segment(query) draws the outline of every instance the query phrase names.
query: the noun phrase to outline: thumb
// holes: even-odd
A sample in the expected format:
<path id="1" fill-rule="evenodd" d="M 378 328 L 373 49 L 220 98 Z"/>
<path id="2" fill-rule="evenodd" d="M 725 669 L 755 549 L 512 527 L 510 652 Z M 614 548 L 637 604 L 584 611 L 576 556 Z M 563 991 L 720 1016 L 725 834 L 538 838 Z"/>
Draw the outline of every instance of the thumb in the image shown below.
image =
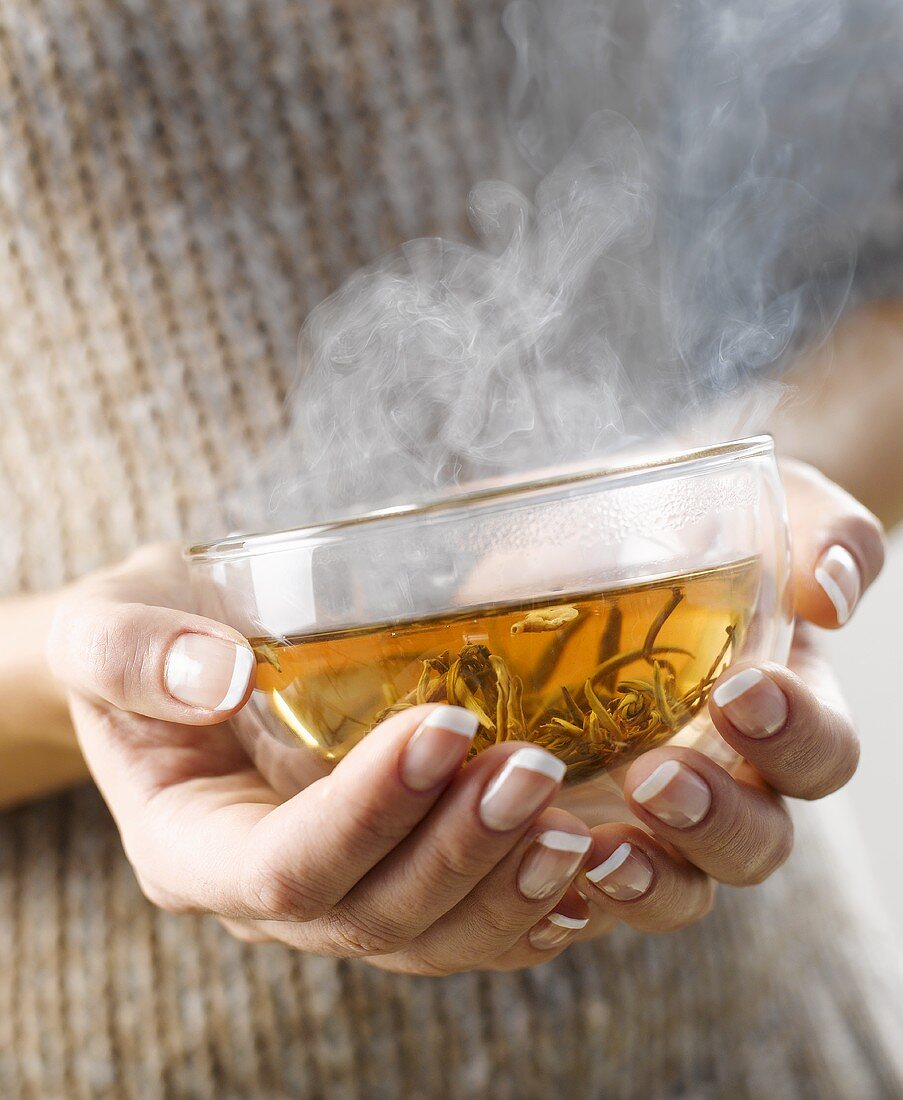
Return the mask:
<path id="1" fill-rule="evenodd" d="M 813 468 L 797 462 L 785 460 L 782 464 L 792 531 L 795 610 L 799 617 L 822 627 L 842 626 L 849 619 L 862 595 L 880 573 L 884 560 L 884 535 L 879 521 L 852 497 Z"/>
<path id="2" fill-rule="evenodd" d="M 75 691 L 104 700 L 118 708 L 149 717 L 187 724 L 205 725 L 223 721 L 246 703 L 253 685 L 255 665 L 253 652 L 245 639 L 234 630 L 206 618 L 166 608 L 75 593 L 61 602 L 51 625 L 46 653 L 52 671 L 62 682 Z"/>

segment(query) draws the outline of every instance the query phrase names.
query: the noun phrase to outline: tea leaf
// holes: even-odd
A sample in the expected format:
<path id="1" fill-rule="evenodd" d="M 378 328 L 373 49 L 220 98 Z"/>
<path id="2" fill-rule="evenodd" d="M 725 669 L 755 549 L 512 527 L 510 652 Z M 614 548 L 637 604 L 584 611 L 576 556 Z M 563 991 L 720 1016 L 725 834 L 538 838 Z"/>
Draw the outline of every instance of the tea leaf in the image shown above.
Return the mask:
<path id="1" fill-rule="evenodd" d="M 254 647 L 254 652 L 278 672 L 283 672 L 278 650 L 275 646 L 268 644 L 260 644 Z"/>
<path id="2" fill-rule="evenodd" d="M 680 588 L 674 588 L 668 601 L 650 625 L 643 646 L 643 655 L 648 659 L 653 652 L 653 648 L 660 633 L 665 624 L 684 598 L 684 594 Z"/>
<path id="3" fill-rule="evenodd" d="M 557 717 L 552 719 L 551 724 L 578 735 L 583 734 L 583 726 L 574 724 L 562 718 Z"/>
<path id="4" fill-rule="evenodd" d="M 578 724 L 583 720 L 584 715 L 580 710 L 570 692 L 566 686 L 562 686 L 562 693 L 567 709 L 572 721 Z"/>
<path id="5" fill-rule="evenodd" d="M 508 705 L 509 738 L 518 739 L 524 737 L 526 730 L 526 722 L 523 710 L 523 681 L 519 676 L 512 679 Z"/>
<path id="6" fill-rule="evenodd" d="M 597 660 L 600 665 L 606 662 L 618 653 L 623 622 L 622 612 L 616 604 L 611 610 L 606 622 L 606 626 L 599 643 Z M 606 677 L 602 686 L 609 690 L 614 690 L 614 673 Z"/>
<path id="7" fill-rule="evenodd" d="M 530 610 L 523 619 L 513 624 L 510 629 L 511 635 L 516 636 L 523 633 L 540 632 L 556 630 L 578 618 L 579 612 L 577 608 L 569 606 Z"/>
<path id="8" fill-rule="evenodd" d="M 455 705 L 462 706 L 471 711 L 476 715 L 481 725 L 491 732 L 496 730 L 495 724 L 485 711 L 465 681 L 465 672 L 462 657 L 451 664 L 446 683 L 447 701 Z"/>
<path id="9" fill-rule="evenodd" d="M 671 705 L 664 673 L 661 664 L 653 660 L 653 670 L 654 676 L 653 683 L 656 703 L 660 716 L 669 727 L 673 729 L 677 722 L 677 717 Z"/>
<path id="10" fill-rule="evenodd" d="M 648 650 L 640 649 L 617 655 L 602 663 L 594 670 L 589 679 L 594 685 L 597 680 L 603 680 L 608 674 L 642 659 L 646 659 L 661 654 L 678 654 L 689 658 L 693 656 L 688 650 L 678 647 L 655 647 Z"/>
<path id="11" fill-rule="evenodd" d="M 595 718 L 603 731 L 619 739 L 621 735 L 621 731 L 606 707 L 599 698 L 594 691 L 591 683 L 588 679 L 584 687 L 584 694 L 591 709 L 591 713 Z"/>
<path id="12" fill-rule="evenodd" d="M 555 671 L 562 654 L 575 634 L 589 621 L 589 616 L 581 616 L 574 619 L 556 632 L 538 661 L 532 679 L 539 689 L 544 687 Z"/>

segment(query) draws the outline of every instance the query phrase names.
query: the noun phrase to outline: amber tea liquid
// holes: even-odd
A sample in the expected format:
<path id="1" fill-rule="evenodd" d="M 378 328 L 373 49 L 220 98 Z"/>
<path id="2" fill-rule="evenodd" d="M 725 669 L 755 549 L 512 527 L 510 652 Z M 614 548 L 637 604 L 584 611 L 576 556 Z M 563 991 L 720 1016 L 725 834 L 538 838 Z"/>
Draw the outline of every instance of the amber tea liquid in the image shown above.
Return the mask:
<path id="1" fill-rule="evenodd" d="M 619 764 L 670 738 L 702 709 L 715 679 L 742 645 L 759 580 L 759 560 L 750 558 L 723 566 L 592 593 L 489 607 L 415 621 L 285 639 L 254 638 L 258 694 L 297 738 L 330 762 L 340 758 L 384 717 L 420 703 L 449 702 L 471 708 L 480 722 L 474 753 L 503 740 L 528 740 L 546 747 L 567 763 L 569 780 L 581 779 Z"/>

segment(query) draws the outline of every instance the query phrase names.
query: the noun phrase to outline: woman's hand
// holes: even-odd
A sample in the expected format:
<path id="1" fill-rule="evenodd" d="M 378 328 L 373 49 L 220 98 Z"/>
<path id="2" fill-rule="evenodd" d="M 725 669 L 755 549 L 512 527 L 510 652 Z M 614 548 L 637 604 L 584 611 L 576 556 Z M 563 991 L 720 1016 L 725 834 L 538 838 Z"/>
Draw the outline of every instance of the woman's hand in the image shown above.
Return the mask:
<path id="1" fill-rule="evenodd" d="M 244 638 L 224 626 L 171 608 L 190 605 L 183 566 L 175 549 L 151 547 L 122 566 L 79 583 L 59 607 L 49 643 L 51 666 L 70 687 L 73 719 L 90 768 L 119 825 L 125 848 L 147 897 L 167 910 L 214 913 L 243 939 L 275 939 L 318 954 L 367 957 L 387 968 L 435 975 L 469 969 L 515 955 L 522 965 L 544 958 L 542 939 L 562 927 L 545 918 L 582 925 L 584 903 L 570 888 L 592 841 L 580 820 L 548 805 L 558 793 L 564 767 L 543 749 L 511 743 L 497 746 L 461 768 L 477 725 L 471 713 L 455 707 L 418 707 L 385 721 L 325 776 L 284 802 L 249 761 L 226 720 L 246 701 L 252 686 L 253 656 Z"/>
<path id="2" fill-rule="evenodd" d="M 597 915 L 616 917 L 643 930 L 660 932 L 678 928 L 702 916 L 711 907 L 716 881 L 737 885 L 759 884 L 783 863 L 792 848 L 792 824 L 782 796 L 816 800 L 842 787 L 855 772 L 859 752 L 856 734 L 810 624 L 832 628 L 847 622 L 863 592 L 881 571 L 885 546 L 879 522 L 848 495 L 811 468 L 798 463 L 783 464 L 794 543 L 794 591 L 798 622 L 788 669 L 772 664 L 733 667 L 717 682 L 708 708 L 716 731 L 743 760 L 728 771 L 717 763 L 718 745 L 711 754 L 673 745 L 652 750 L 633 763 L 623 776 L 626 804 L 643 827 L 609 823 L 595 828 L 593 848 L 586 862 L 585 893 Z M 580 938 L 592 935 L 595 917 Z"/>
<path id="3" fill-rule="evenodd" d="M 578 817 L 549 805 L 558 793 L 562 768 L 544 750 L 516 744 L 498 745 L 461 768 L 474 730 L 469 714 L 456 708 L 420 708 L 392 717 L 352 750 L 333 772 L 284 802 L 251 764 L 226 721 L 247 700 L 254 666 L 246 641 L 228 628 L 174 608 L 191 607 L 184 569 L 174 550 L 146 549 L 121 567 L 89 578 L 70 592 L 57 613 L 49 648 L 52 667 L 71 690 L 72 714 L 87 761 L 119 824 L 125 847 L 147 896 L 168 910 L 215 913 L 237 935 L 251 940 L 274 939 L 314 953 L 365 957 L 387 969 L 436 975 L 481 967 L 517 968 L 548 960 L 575 939 L 598 934 L 621 920 L 655 932 L 683 926 L 709 911 L 715 882 L 758 883 L 784 860 L 791 847 L 791 825 L 779 794 L 818 798 L 846 782 L 856 765 L 856 738 L 803 631 L 797 635 L 792 672 L 776 667 L 731 670 L 716 687 L 711 714 L 724 739 L 749 760 L 733 775 L 693 748 L 667 747 L 648 753 L 626 770 L 624 794 L 639 824 L 605 824 L 590 832 Z M 884 549 L 880 528 L 851 498 L 803 467 L 786 470 L 796 544 L 795 583 L 799 616 L 822 626 L 839 625 L 880 569 Z"/>

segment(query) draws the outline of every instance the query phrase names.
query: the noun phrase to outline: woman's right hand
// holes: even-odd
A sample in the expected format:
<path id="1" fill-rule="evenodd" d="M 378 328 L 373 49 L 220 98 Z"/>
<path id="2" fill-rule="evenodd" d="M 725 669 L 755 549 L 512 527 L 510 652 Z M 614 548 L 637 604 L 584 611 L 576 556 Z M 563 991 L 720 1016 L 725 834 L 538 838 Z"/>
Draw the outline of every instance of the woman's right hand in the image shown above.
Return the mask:
<path id="1" fill-rule="evenodd" d="M 86 578 L 63 597 L 51 630 L 48 652 L 53 671 L 69 688 L 72 715 L 86 760 L 118 824 L 126 851 L 146 895 L 165 910 L 214 913 L 236 934 L 250 940 L 274 939 L 317 954 L 367 957 L 386 969 L 438 975 L 485 966 L 517 967 L 547 960 L 586 922 L 587 905 L 571 886 L 592 843 L 588 828 L 574 816 L 548 806 L 558 792 L 564 768 L 549 753 L 518 743 L 498 745 L 462 767 L 476 726 L 469 711 L 447 706 L 413 708 L 382 723 L 325 776 L 284 802 L 245 755 L 227 720 L 246 703 L 253 685 L 253 655 L 245 639 L 227 627 L 175 608 L 191 606 L 185 570 L 175 548 L 155 547 L 140 552 L 122 566 Z"/>

